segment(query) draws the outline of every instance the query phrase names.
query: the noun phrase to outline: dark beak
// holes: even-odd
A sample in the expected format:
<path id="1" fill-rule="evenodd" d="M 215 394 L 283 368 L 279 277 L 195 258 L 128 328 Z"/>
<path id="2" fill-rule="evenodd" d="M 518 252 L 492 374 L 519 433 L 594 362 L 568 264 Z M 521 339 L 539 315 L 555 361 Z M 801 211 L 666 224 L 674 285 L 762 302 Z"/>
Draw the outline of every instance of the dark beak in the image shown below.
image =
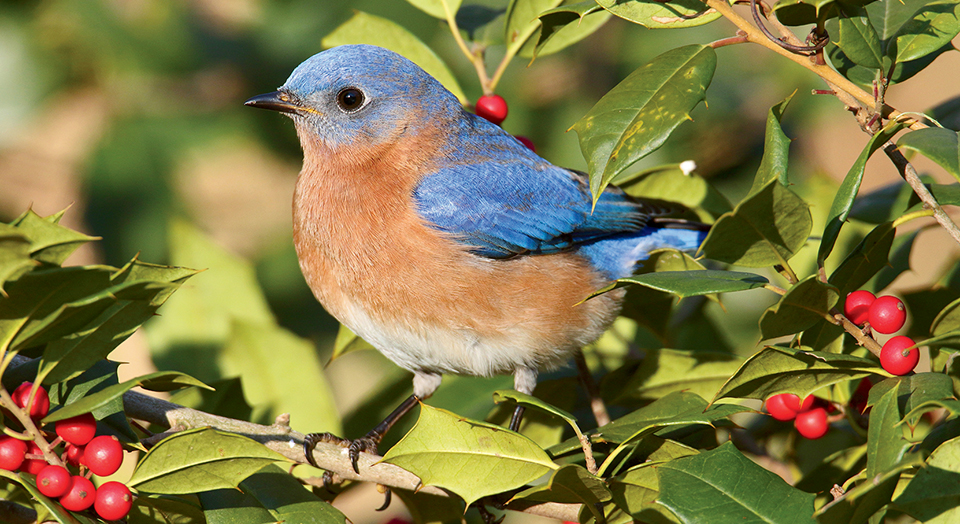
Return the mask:
<path id="1" fill-rule="evenodd" d="M 303 108 L 299 105 L 295 103 L 293 98 L 288 94 L 281 91 L 274 91 L 274 92 L 258 95 L 250 98 L 243 104 L 246 106 L 277 111 L 287 113 L 299 113 Z"/>

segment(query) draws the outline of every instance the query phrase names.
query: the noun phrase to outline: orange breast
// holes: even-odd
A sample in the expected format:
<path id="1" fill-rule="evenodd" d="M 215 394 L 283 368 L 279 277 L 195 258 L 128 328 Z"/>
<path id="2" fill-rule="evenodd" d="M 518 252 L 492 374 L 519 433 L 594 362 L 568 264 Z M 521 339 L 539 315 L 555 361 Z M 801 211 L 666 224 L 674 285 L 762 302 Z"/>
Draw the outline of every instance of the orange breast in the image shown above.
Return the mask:
<path id="1" fill-rule="evenodd" d="M 566 360 L 571 352 L 599 336 L 616 315 L 622 294 L 614 292 L 577 304 L 605 283 L 580 257 L 569 253 L 517 257 L 500 261 L 471 255 L 464 245 L 424 223 L 413 206 L 412 191 L 422 172 L 432 168 L 431 151 L 418 146 L 435 141 L 407 140 L 381 150 L 355 151 L 349 157 L 330 151 L 305 151 L 305 163 L 294 195 L 294 240 L 302 271 L 314 294 L 329 312 L 401 366 L 411 370 L 486 375 L 511 372 L 522 366 L 554 366 Z"/>

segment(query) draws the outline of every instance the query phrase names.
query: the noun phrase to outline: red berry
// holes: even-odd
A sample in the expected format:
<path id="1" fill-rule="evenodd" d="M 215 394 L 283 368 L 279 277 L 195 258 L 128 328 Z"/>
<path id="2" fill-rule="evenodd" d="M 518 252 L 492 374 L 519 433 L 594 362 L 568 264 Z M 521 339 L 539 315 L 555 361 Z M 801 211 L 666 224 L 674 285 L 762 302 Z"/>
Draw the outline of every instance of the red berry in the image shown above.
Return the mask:
<path id="1" fill-rule="evenodd" d="M 71 511 L 84 511 L 93 505 L 96 499 L 97 493 L 93 484 L 90 480 L 78 475 L 72 477 L 69 492 L 58 500 L 64 508 Z"/>
<path id="2" fill-rule="evenodd" d="M 484 95 L 479 98 L 475 106 L 477 115 L 495 124 L 499 125 L 508 116 L 508 107 L 506 102 L 500 95 Z"/>
<path id="3" fill-rule="evenodd" d="M 765 405 L 768 413 L 776 419 L 782 421 L 786 421 L 794 419 L 796 416 L 796 412 L 785 405 L 784 400 L 785 394 L 780 394 L 769 397 Z"/>
<path id="4" fill-rule="evenodd" d="M 40 419 L 47 415 L 50 407 L 50 403 L 48 395 L 46 391 L 42 386 L 38 386 L 34 401 L 29 414 L 32 419 Z M 33 382 L 24 382 L 14 390 L 11 396 L 15 404 L 24 409 L 29 404 L 29 395 L 33 385 Z"/>
<path id="5" fill-rule="evenodd" d="M 527 137 L 520 135 L 515 135 L 515 138 L 532 151 L 536 152 L 535 144 Z"/>
<path id="6" fill-rule="evenodd" d="M 49 464 L 45 459 L 26 459 L 21 466 L 21 471 L 36 475 L 45 467 Z M 27 443 L 27 453 L 35 455 L 43 455 L 43 452 L 35 442 L 31 441 Z"/>
<path id="7" fill-rule="evenodd" d="M 811 396 L 806 397 L 802 403 L 797 395 L 787 393 L 772 396 L 767 399 L 766 406 L 767 411 L 777 420 L 786 421 L 792 420 L 800 413 L 809 410 L 813 405 L 815 397 Z"/>
<path id="8" fill-rule="evenodd" d="M 874 294 L 865 290 L 858 290 L 852 292 L 847 295 L 844 305 L 844 315 L 855 325 L 861 326 L 869 320 L 869 309 L 876 299 Z"/>
<path id="9" fill-rule="evenodd" d="M 896 336 L 888 340 L 883 346 L 881 350 L 880 359 L 881 366 L 889 373 L 900 376 L 911 372 L 916 366 L 919 360 L 919 349 L 914 347 L 905 353 L 906 348 L 914 346 L 914 341 L 908 337 L 904 336 Z"/>
<path id="10" fill-rule="evenodd" d="M 85 446 L 78 446 L 68 443 L 67 443 L 65 447 L 64 460 L 68 463 L 77 466 L 81 465 Z"/>
<path id="11" fill-rule="evenodd" d="M 97 489 L 95 505 L 95 509 L 98 515 L 105 520 L 118 520 L 124 518 L 129 512 L 132 506 L 132 496 L 127 486 L 119 482 L 111 481 L 103 484 Z"/>
<path id="12" fill-rule="evenodd" d="M 55 422 L 55 433 L 67 442 L 76 445 L 85 445 L 96 435 L 96 420 L 90 412 L 79 416 Z"/>
<path id="13" fill-rule="evenodd" d="M 37 488 L 42 494 L 52 498 L 58 498 L 64 495 L 69 491 L 72 481 L 69 471 L 64 467 L 57 465 L 47 465 L 37 474 L 36 481 Z"/>
<path id="14" fill-rule="evenodd" d="M 818 407 L 802 413 L 798 414 L 795 421 L 795 427 L 800 434 L 809 439 L 817 439 L 826 434 L 829 426 L 827 419 L 827 413 L 825 409 Z"/>
<path id="15" fill-rule="evenodd" d="M 814 396 L 807 396 L 802 403 L 797 395 L 793 394 L 784 394 L 783 402 L 786 407 L 797 413 L 808 411 L 813 407 L 815 398 Z"/>
<path id="16" fill-rule="evenodd" d="M 120 444 L 116 437 L 104 435 L 93 438 L 85 447 L 83 458 L 83 464 L 95 474 L 99 476 L 106 476 L 111 475 L 118 470 L 123 460 L 123 452 Z"/>
<path id="17" fill-rule="evenodd" d="M 27 450 L 27 443 L 23 441 L 7 435 L 0 435 L 0 469 L 11 471 L 15 471 L 20 468 L 24 461 L 24 456 Z"/>
<path id="18" fill-rule="evenodd" d="M 898 298 L 891 296 L 881 296 L 875 300 L 869 309 L 868 315 L 870 324 L 875 331 L 884 334 L 891 334 L 903 327 L 906 319 L 906 310 L 904 304 Z"/>

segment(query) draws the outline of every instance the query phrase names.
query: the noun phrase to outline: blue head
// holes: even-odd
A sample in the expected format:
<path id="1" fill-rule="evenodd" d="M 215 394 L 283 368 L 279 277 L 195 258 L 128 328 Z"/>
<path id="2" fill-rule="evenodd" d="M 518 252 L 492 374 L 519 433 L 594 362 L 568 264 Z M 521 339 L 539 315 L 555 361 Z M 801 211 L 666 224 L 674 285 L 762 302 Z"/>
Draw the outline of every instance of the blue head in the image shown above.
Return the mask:
<path id="1" fill-rule="evenodd" d="M 319 139 L 323 146 L 333 149 L 358 142 L 368 146 L 391 142 L 405 132 L 415 132 L 423 125 L 436 125 L 462 116 L 462 108 L 457 98 L 432 77 L 411 61 L 391 51 L 371 45 L 344 45 L 316 54 L 299 65 L 278 91 L 251 98 L 245 105 L 281 111 L 289 115 L 295 122 L 302 141 Z"/>

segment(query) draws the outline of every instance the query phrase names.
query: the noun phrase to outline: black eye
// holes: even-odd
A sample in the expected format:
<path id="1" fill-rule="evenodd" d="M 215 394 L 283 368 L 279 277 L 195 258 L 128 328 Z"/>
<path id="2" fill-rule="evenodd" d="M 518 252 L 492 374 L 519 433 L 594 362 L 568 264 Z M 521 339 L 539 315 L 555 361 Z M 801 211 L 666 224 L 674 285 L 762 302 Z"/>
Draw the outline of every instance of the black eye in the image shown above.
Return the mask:
<path id="1" fill-rule="evenodd" d="M 341 109 L 347 112 L 352 112 L 360 108 L 364 102 L 364 95 L 358 88 L 349 87 L 340 91 L 337 96 L 337 103 Z"/>

